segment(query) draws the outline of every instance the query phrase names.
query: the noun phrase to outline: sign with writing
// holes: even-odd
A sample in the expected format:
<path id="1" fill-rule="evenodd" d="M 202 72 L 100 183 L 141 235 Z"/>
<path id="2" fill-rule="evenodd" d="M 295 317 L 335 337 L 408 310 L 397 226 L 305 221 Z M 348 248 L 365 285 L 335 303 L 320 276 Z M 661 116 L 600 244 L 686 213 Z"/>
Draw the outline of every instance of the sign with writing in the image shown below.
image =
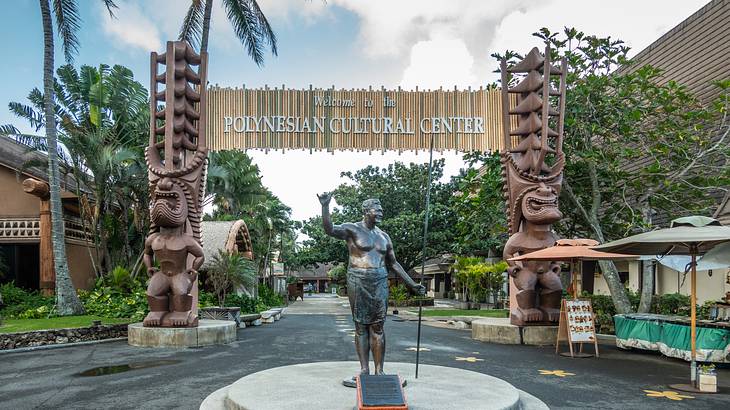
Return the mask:
<path id="1" fill-rule="evenodd" d="M 587 300 L 566 300 L 567 323 L 570 334 L 570 340 L 573 342 L 593 342 L 595 339 L 595 333 L 593 313 L 591 307 L 591 302 Z"/>
<path id="2" fill-rule="evenodd" d="M 211 150 L 238 149 L 288 149 L 333 150 L 413 150 L 428 149 L 432 136 L 435 150 L 481 151 L 500 150 L 503 144 L 502 129 L 501 98 L 499 89 L 414 91 L 361 89 L 357 90 L 314 89 L 303 90 L 285 89 L 237 89 L 212 87 L 207 92 L 207 141 Z"/>
<path id="3" fill-rule="evenodd" d="M 556 353 L 559 352 L 560 341 L 566 340 L 568 343 L 571 358 L 577 356 L 584 357 L 588 356 L 583 353 L 583 343 L 589 343 L 594 345 L 596 358 L 599 356 L 594 317 L 590 300 L 576 300 L 562 300 L 557 337 L 556 342 Z M 574 343 L 580 343 L 580 353 L 574 353 L 573 348 Z"/>
<path id="4" fill-rule="evenodd" d="M 376 409 L 380 408 L 397 409 L 401 407 L 406 408 L 406 402 L 403 393 L 400 377 L 397 375 L 361 375 L 357 377 L 358 400 L 358 408 Z"/>

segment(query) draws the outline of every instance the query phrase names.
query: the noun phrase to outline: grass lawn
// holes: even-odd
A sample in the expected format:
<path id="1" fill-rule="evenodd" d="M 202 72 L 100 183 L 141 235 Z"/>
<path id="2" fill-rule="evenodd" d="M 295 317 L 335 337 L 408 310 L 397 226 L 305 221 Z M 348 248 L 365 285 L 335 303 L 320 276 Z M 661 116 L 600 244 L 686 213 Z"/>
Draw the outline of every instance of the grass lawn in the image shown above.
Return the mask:
<path id="1" fill-rule="evenodd" d="M 84 327 L 92 325 L 92 321 L 97 320 L 101 320 L 103 324 L 108 324 L 131 323 L 130 319 L 122 318 L 102 318 L 97 316 L 87 315 L 81 316 L 73 316 L 59 317 L 44 319 L 3 319 L 0 329 L 0 333 L 10 333 L 49 329 L 70 328 Z"/>
<path id="2" fill-rule="evenodd" d="M 476 316 L 487 317 L 504 318 L 508 317 L 509 311 L 505 309 L 476 310 L 445 309 L 423 309 L 422 315 L 427 317 L 450 316 Z M 410 311 L 413 313 L 417 313 L 417 311 Z"/>

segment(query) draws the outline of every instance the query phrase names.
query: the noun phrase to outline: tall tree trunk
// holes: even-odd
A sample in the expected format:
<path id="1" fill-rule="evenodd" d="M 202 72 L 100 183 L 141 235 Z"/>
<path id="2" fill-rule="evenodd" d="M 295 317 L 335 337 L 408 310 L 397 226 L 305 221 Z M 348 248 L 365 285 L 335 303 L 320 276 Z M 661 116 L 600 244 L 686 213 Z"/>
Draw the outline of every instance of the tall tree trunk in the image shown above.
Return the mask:
<path id="1" fill-rule="evenodd" d="M 653 261 L 641 261 L 642 281 L 641 297 L 637 311 L 639 313 L 647 313 L 650 311 L 653 294 L 654 282 L 654 266 Z"/>
<path id="2" fill-rule="evenodd" d="M 595 239 L 602 243 L 606 241 L 599 220 L 597 213 L 599 209 L 600 201 L 600 194 L 597 187 L 598 182 L 596 173 L 591 171 L 590 175 L 593 183 L 593 203 L 589 209 L 586 209 L 575 194 L 571 186 L 568 181 L 563 181 L 563 189 L 569 199 L 577 208 L 580 214 L 590 227 L 593 232 Z M 615 264 L 611 261 L 599 261 L 599 265 L 609 289 L 615 308 L 618 313 L 630 313 L 632 309 L 627 295 L 626 290 L 620 280 Z"/>
<path id="3" fill-rule="evenodd" d="M 640 300 L 637 312 L 640 313 L 647 313 L 650 311 L 653 294 L 654 282 L 654 276 L 653 261 L 641 261 L 640 266 L 642 274 L 642 284 Z M 653 220 L 653 211 L 648 201 L 650 197 L 647 197 L 645 204 L 642 207 L 642 217 L 645 225 L 651 227 Z"/>
<path id="4" fill-rule="evenodd" d="M 212 6 L 213 0 L 205 0 L 205 7 L 203 25 L 202 31 L 200 52 L 207 52 L 210 27 L 210 23 L 212 11 Z"/>
<path id="5" fill-rule="evenodd" d="M 50 9 L 49 0 L 40 0 L 44 37 L 44 65 L 43 70 L 45 117 L 45 124 L 48 150 L 49 170 L 50 203 L 52 224 L 52 236 L 54 263 L 56 274 L 56 297 L 57 313 L 62 316 L 84 314 L 84 309 L 79 300 L 70 277 L 66 254 L 64 225 L 62 207 L 60 196 L 60 189 L 56 127 L 54 108 L 53 71 L 54 67 L 54 49 L 53 28 Z"/>

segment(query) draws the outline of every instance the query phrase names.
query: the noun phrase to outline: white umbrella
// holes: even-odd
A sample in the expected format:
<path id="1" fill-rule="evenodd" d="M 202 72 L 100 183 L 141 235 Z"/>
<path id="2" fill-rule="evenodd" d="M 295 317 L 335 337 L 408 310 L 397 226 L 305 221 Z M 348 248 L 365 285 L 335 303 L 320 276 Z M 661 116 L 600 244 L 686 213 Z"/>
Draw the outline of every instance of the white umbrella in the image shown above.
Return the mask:
<path id="1" fill-rule="evenodd" d="M 722 260 L 727 256 L 718 251 L 712 252 L 714 248 L 730 243 L 730 227 L 723 226 L 715 219 L 702 216 L 691 216 L 673 220 L 668 228 L 643 233 L 594 247 L 594 249 L 607 252 L 618 252 L 639 255 L 689 255 L 691 268 L 691 382 L 694 387 L 696 380 L 696 284 L 697 256 L 710 253 L 712 261 Z"/>

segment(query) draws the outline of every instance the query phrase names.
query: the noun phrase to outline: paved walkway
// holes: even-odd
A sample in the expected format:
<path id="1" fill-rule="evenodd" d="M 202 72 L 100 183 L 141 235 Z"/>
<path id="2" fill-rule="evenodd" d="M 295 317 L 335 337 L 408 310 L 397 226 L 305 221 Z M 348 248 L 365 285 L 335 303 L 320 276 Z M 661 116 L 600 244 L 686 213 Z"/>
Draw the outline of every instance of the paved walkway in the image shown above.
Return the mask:
<path id="1" fill-rule="evenodd" d="M 237 342 L 227 345 L 185 350 L 134 348 L 122 341 L 49 350 L 0 355 L 0 409 L 196 409 L 208 394 L 248 374 L 273 367 L 299 363 L 357 360 L 353 346 L 353 327 L 345 299 L 308 297 L 294 304 L 282 319 L 274 324 L 239 330 Z M 499 377 L 545 401 L 553 409 L 661 409 L 674 408 L 701 409 L 730 409 L 730 370 L 727 366 L 719 370 L 719 377 L 725 393 L 717 395 L 689 395 L 695 397 L 676 401 L 663 397 L 648 397 L 646 390 L 662 392 L 668 390 L 668 384 L 687 382 L 689 370 L 687 363 L 657 355 L 621 351 L 612 346 L 602 345 L 601 359 L 572 359 L 554 355 L 554 347 L 506 346 L 472 341 L 469 331 L 423 327 L 421 363 L 463 368 Z M 414 362 L 417 323 L 389 317 L 386 324 L 387 338 L 386 372 L 388 362 Z M 121 366 L 128 365 L 129 371 L 93 377 L 79 376 L 83 371 L 102 366 Z M 318 392 L 312 389 L 311 398 L 316 402 Z M 272 387 L 272 394 L 287 394 Z M 315 314 L 318 308 L 328 314 Z"/>
<path id="2" fill-rule="evenodd" d="M 287 309 L 286 314 L 328 314 L 332 315 L 341 314 L 345 314 L 350 315 L 350 311 L 349 302 L 347 298 L 329 294 L 304 295 L 304 300 L 299 299 L 291 303 Z"/>

